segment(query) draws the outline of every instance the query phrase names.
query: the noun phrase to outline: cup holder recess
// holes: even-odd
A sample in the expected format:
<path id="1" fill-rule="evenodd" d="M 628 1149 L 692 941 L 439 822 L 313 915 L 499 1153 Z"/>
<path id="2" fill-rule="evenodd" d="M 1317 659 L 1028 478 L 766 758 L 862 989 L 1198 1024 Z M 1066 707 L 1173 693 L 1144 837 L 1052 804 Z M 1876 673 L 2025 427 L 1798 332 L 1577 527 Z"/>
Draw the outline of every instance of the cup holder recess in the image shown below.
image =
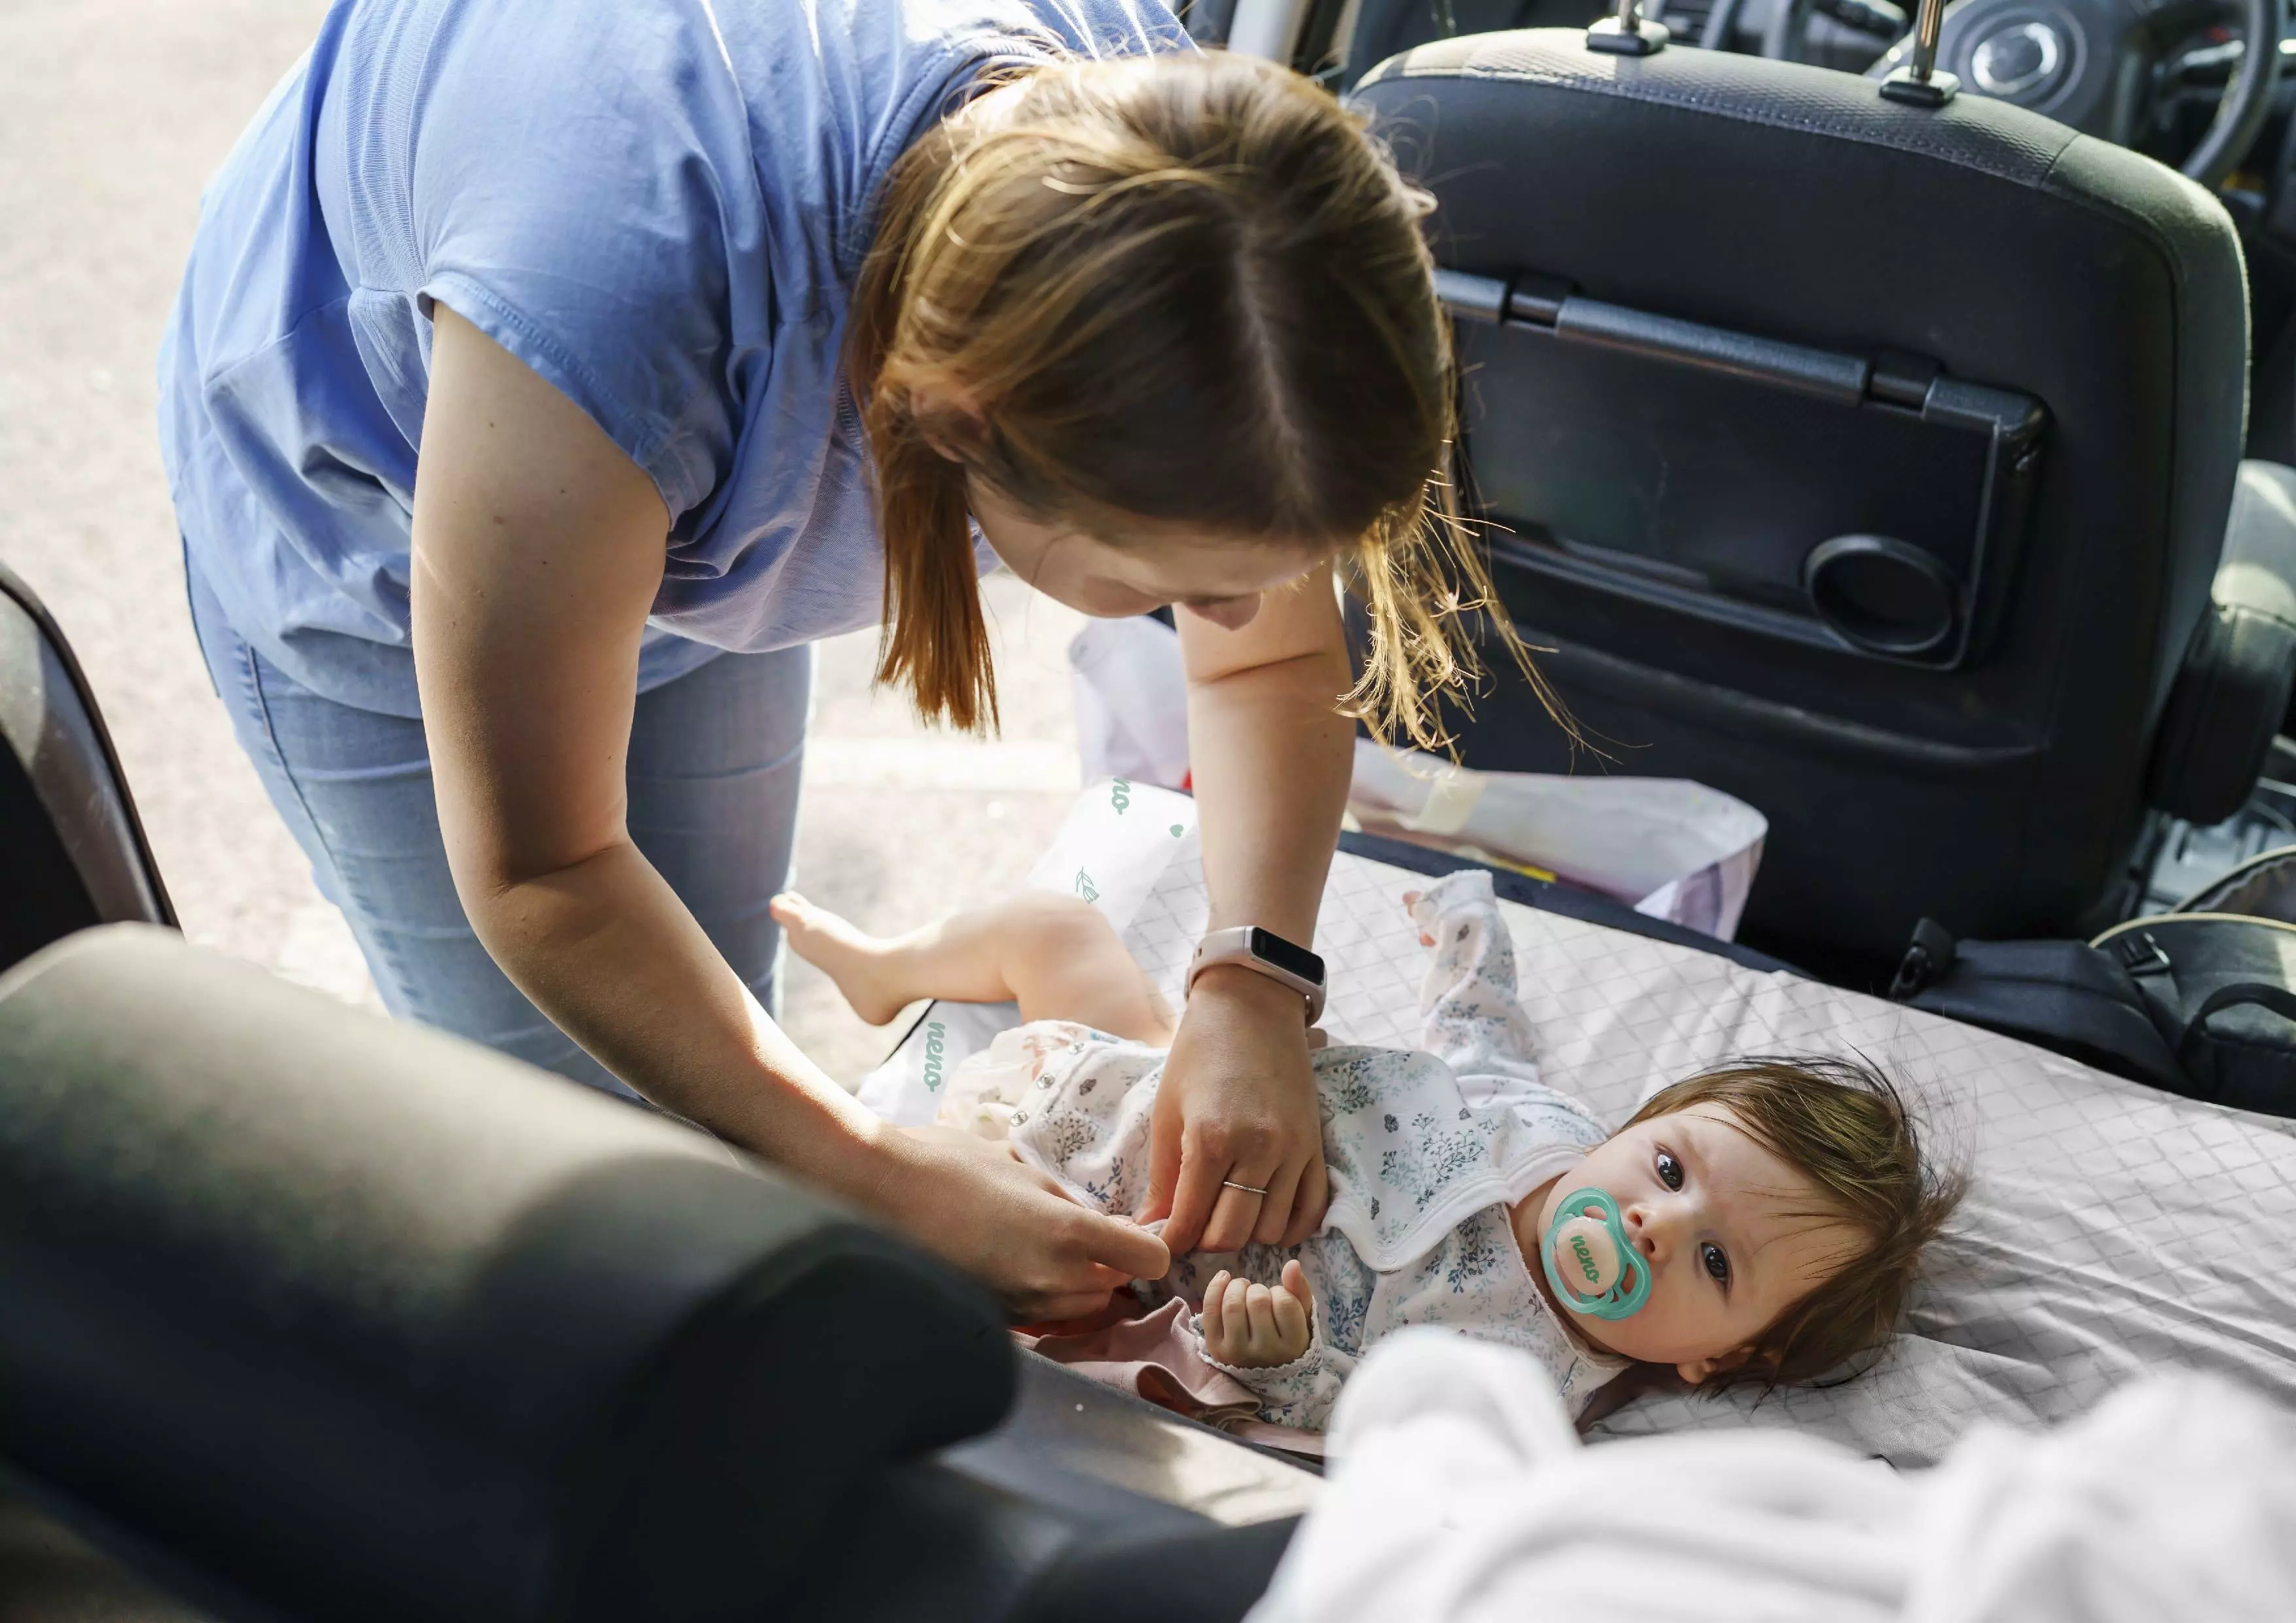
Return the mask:
<path id="1" fill-rule="evenodd" d="M 1915 659 L 1948 646 L 1957 627 L 1961 589 L 1944 564 L 1923 550 L 1887 536 L 1848 535 L 1830 538 L 1809 552 L 1802 570 L 1803 585 L 1816 613 L 1827 627 L 1857 649 L 1889 658 Z"/>

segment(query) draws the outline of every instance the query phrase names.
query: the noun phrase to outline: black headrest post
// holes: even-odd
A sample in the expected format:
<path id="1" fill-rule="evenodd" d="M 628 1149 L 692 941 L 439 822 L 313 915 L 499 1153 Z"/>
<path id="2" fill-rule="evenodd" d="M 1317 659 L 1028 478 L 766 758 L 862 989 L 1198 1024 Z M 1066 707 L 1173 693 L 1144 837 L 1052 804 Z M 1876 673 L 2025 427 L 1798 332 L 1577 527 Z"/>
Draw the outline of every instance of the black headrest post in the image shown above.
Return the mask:
<path id="1" fill-rule="evenodd" d="M 1665 24 L 1640 16 L 1640 0 L 1619 0 L 1615 14 L 1600 19 L 1589 26 L 1585 38 L 1588 49 L 1607 54 L 1646 56 L 1664 48 L 1671 36 Z"/>
<path id="2" fill-rule="evenodd" d="M 1881 81 L 1880 93 L 1885 98 L 1910 105 L 1939 107 L 1953 100 L 1960 86 L 1956 75 L 1935 69 L 1946 0 L 1921 0 L 1915 21 L 1911 58 Z"/>

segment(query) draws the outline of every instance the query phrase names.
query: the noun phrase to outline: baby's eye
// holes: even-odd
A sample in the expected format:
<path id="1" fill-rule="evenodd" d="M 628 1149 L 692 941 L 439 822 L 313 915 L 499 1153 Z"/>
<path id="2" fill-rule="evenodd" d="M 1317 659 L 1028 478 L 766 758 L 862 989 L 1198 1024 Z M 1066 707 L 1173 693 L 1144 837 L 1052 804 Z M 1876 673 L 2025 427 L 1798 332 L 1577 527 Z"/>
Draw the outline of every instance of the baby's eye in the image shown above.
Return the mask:
<path id="1" fill-rule="evenodd" d="M 1680 1163 L 1670 1152 L 1661 1150 L 1657 1153 L 1655 1164 L 1658 1176 L 1669 1190 L 1678 1191 L 1684 1186 L 1685 1172 Z"/>
<path id="2" fill-rule="evenodd" d="M 1709 1242 L 1702 1245 L 1702 1261 L 1706 1272 L 1718 1283 L 1727 1285 L 1730 1276 L 1730 1266 L 1726 1253 L 1718 1246 Z"/>

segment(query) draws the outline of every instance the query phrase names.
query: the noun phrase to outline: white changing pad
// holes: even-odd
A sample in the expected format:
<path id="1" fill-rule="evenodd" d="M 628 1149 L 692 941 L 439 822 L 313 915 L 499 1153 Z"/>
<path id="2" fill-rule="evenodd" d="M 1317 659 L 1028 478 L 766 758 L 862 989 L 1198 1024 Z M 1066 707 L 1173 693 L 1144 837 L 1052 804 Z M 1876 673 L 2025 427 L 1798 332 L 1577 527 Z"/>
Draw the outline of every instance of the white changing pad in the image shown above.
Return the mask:
<path id="1" fill-rule="evenodd" d="M 1653 1088 L 1735 1053 L 1856 1051 L 1885 1066 L 1925 1108 L 1939 1150 L 1958 1154 L 1972 1174 L 1969 1197 L 1931 1258 L 1906 1326 L 1867 1373 L 1833 1388 L 1643 1399 L 1602 1422 L 1609 1435 L 1749 1423 L 1803 1426 L 1905 1467 L 1932 1463 L 1973 1420 L 2052 1421 L 2087 1410 L 2117 1382 L 2150 1367 L 2210 1369 L 2296 1405 L 2296 1124 L 2181 1100 L 2004 1037 L 1855 993 L 1742 967 L 1726 957 L 1504 902 L 1545 1076 L 1615 1124 Z M 1128 946 L 1177 1006 L 1180 975 L 1207 914 L 1192 800 L 1150 787 L 1105 783 L 1087 791 L 1030 881 L 1091 896 L 1122 930 Z M 1334 863 L 1316 938 L 1332 981 L 1324 1027 L 1336 1042 L 1413 1046 L 1423 956 L 1398 898 L 1425 877 L 1343 853 Z M 946 1070 L 1017 1016 L 1013 1008 L 937 1004 L 862 1090 L 862 1098 L 893 1120 L 930 1120 Z"/>

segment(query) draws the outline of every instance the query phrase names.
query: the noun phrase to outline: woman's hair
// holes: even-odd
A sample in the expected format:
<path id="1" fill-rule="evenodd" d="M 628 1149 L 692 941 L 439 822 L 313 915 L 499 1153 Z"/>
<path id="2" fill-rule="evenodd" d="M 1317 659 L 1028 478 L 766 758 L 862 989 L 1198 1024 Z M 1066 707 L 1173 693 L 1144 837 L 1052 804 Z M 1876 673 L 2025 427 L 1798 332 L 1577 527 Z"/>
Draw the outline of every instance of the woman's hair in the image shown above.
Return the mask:
<path id="1" fill-rule="evenodd" d="M 1370 611 L 1367 662 L 1344 708 L 1386 733 L 1432 748 L 1443 742 L 1435 696 L 1460 693 L 1479 672 L 1469 621 L 1491 602 L 1490 581 L 1460 521 L 1447 472 L 1456 409 L 1450 342 L 1420 223 L 1429 206 L 1351 115 L 1300 76 L 1249 57 L 1210 54 L 1054 64 L 1021 71 L 1013 105 L 940 123 L 904 155 L 889 177 L 851 314 L 847 366 L 876 463 L 887 569 L 879 680 L 907 683 L 921 713 L 970 730 L 995 725 L 996 693 L 969 537 L 968 477 L 1033 517 L 1113 541 L 1132 519 L 1232 538 L 1341 549 L 1343 574 Z M 1546 697 L 1504 613 L 1490 614 L 1495 632 Z"/>
<path id="2" fill-rule="evenodd" d="M 1893 1331 L 1925 1248 L 1962 1197 L 1964 1178 L 1930 1164 L 1916 1119 L 1896 1086 L 1874 1066 L 1855 1059 L 1807 1056 L 1742 1058 L 1661 1089 L 1644 1103 L 1628 1126 L 1704 1104 L 1722 1105 L 1753 1140 L 1808 1176 L 1819 1191 L 1819 1209 L 1789 1215 L 1844 1225 L 1856 1237 L 1849 1250 L 1833 1260 L 1825 1279 L 1781 1314 L 1757 1339 L 1751 1358 L 1703 1383 L 1710 1390 L 1752 1379 L 1773 1386 L 1816 1380 L 1885 1340 Z"/>

